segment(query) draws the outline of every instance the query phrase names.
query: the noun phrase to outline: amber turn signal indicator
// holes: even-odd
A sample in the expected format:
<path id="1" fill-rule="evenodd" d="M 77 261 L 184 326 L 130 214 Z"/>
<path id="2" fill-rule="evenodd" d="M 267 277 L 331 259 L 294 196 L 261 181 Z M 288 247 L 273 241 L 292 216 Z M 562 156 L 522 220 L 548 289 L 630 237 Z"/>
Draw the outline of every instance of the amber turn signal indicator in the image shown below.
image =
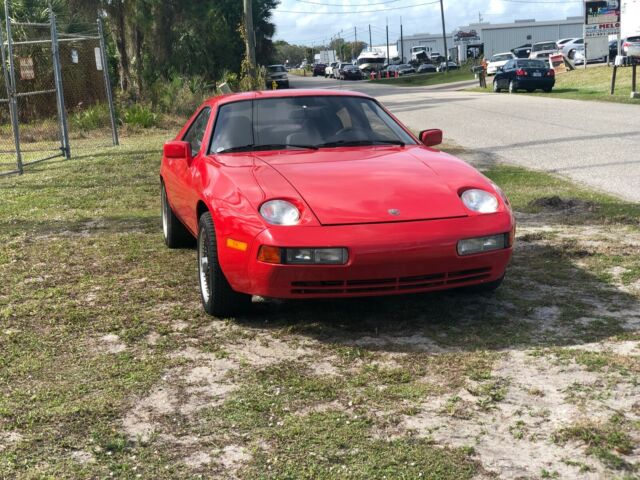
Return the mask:
<path id="1" fill-rule="evenodd" d="M 259 250 L 258 255 L 258 260 L 266 263 L 279 264 L 283 261 L 282 260 L 281 249 L 277 247 L 272 246 L 268 246 L 262 245 Z"/>

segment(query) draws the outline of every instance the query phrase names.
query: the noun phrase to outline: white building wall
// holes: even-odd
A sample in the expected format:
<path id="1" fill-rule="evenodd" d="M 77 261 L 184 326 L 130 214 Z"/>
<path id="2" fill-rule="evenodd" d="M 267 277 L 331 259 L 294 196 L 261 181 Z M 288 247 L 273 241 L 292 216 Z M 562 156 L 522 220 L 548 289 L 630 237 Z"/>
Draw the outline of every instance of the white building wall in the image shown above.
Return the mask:
<path id="1" fill-rule="evenodd" d="M 582 37 L 583 33 L 583 28 L 582 23 L 577 22 L 573 24 L 537 25 L 526 24 L 522 26 L 516 26 L 508 28 L 492 28 L 487 26 L 482 29 L 481 35 L 484 48 L 485 56 L 489 57 L 497 53 L 507 52 L 516 47 L 524 44 L 531 43 L 531 44 L 544 41 L 555 41 L 563 38 L 576 37 Z"/>
<path id="2" fill-rule="evenodd" d="M 483 43 L 485 56 L 490 56 L 497 53 L 507 52 L 514 48 L 523 44 L 558 40 L 562 38 L 583 37 L 583 19 L 579 18 L 566 19 L 553 22 L 516 22 L 509 24 L 494 24 L 486 23 L 469 25 L 461 28 L 464 30 L 476 30 L 482 39 L 473 44 Z M 403 57 L 408 61 L 411 57 L 411 48 L 415 46 L 425 46 L 444 55 L 444 43 L 441 35 L 428 34 L 405 36 Z M 447 39 L 447 47 L 450 49 L 456 46 L 451 34 Z M 397 44 L 399 50 L 401 43 L 399 38 Z"/>

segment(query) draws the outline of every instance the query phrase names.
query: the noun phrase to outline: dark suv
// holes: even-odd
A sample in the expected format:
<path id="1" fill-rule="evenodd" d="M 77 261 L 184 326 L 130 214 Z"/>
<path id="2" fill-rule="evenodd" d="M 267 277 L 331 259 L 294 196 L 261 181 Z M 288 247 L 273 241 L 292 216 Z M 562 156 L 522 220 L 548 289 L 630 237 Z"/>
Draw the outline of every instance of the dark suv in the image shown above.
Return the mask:
<path id="1" fill-rule="evenodd" d="M 313 77 L 320 76 L 324 76 L 327 65 L 322 63 L 318 63 L 314 65 L 313 70 Z"/>

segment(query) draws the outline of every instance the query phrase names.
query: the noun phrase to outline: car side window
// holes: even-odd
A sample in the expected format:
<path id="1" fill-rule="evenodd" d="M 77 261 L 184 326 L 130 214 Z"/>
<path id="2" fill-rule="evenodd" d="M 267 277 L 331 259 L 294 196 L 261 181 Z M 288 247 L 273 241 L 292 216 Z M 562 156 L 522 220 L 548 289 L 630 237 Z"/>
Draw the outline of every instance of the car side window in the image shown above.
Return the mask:
<path id="1" fill-rule="evenodd" d="M 210 107 L 205 107 L 200 113 L 193 122 L 183 138 L 183 141 L 188 142 L 191 146 L 192 155 L 194 156 L 199 153 L 203 140 L 208 121 L 210 117 L 211 111 Z"/>

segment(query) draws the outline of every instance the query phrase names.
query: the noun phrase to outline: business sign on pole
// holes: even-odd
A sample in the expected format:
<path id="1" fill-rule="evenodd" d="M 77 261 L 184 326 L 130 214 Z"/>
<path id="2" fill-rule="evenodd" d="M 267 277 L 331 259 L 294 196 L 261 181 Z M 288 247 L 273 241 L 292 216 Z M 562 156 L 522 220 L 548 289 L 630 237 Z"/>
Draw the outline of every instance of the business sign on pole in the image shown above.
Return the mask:
<path id="1" fill-rule="evenodd" d="M 640 0 L 622 0 L 621 13 L 621 34 L 623 38 L 640 35 Z"/>
<path id="2" fill-rule="evenodd" d="M 620 32 L 620 4 L 619 0 L 602 0 L 598 1 L 585 1 L 585 15 L 584 38 L 603 37 L 607 37 L 611 35 L 618 35 Z"/>

